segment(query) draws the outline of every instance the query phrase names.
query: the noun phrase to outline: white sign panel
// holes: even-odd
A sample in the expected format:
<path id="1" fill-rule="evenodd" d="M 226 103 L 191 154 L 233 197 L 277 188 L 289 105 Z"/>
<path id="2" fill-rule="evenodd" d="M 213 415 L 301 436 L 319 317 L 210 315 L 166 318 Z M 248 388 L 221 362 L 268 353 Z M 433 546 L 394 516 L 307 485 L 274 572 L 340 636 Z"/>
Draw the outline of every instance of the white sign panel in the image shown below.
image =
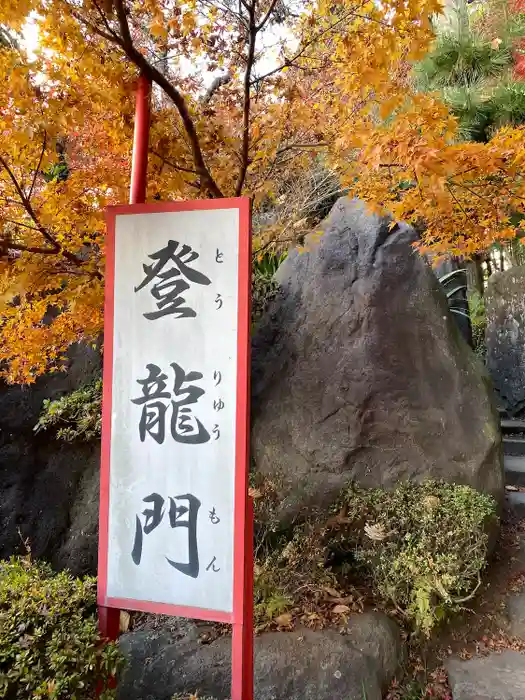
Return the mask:
<path id="1" fill-rule="evenodd" d="M 213 611 L 226 616 L 233 614 L 236 475 L 244 480 L 246 472 L 245 455 L 239 454 L 239 411 L 246 410 L 246 399 L 239 384 L 239 359 L 247 354 L 247 300 L 238 296 L 244 292 L 249 260 L 247 240 L 248 204 L 244 199 L 195 203 L 118 207 L 111 211 L 108 253 L 105 351 L 103 461 L 102 469 L 100 562 L 103 604 L 162 612 L 171 611 L 165 606 Z"/>

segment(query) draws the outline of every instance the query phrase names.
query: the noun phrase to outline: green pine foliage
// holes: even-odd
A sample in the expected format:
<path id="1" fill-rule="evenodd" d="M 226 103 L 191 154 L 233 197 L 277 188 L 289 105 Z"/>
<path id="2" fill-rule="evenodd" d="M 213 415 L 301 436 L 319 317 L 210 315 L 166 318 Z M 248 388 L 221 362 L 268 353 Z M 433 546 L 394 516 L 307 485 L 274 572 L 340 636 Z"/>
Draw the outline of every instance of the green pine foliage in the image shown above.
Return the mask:
<path id="1" fill-rule="evenodd" d="M 503 43 L 495 50 L 489 41 L 470 31 L 466 36 L 449 33 L 438 35 L 433 50 L 422 62 L 417 69 L 417 73 L 420 78 L 420 88 L 429 90 L 442 89 L 449 87 L 474 87 L 479 85 L 480 81 L 501 76 L 513 63 L 510 42 Z"/>
<path id="2" fill-rule="evenodd" d="M 525 15 L 519 13 L 511 15 L 506 13 L 494 29 L 487 28 L 483 13 L 495 12 L 495 8 L 483 9 L 477 16 L 469 11 L 465 0 L 459 0 L 454 9 L 456 20 L 438 31 L 433 49 L 415 69 L 416 86 L 422 91 L 439 91 L 458 121 L 461 140 L 486 142 L 498 128 L 507 125 L 517 125 L 525 123 L 525 82 L 516 78 L 512 72 L 519 41 L 525 37 Z"/>

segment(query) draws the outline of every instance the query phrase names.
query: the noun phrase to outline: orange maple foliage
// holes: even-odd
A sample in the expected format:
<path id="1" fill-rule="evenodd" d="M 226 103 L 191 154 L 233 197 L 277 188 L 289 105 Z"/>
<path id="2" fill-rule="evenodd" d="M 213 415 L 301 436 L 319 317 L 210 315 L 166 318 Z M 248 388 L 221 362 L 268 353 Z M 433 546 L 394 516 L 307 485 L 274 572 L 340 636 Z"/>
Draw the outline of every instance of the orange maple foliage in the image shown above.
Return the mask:
<path id="1" fill-rule="evenodd" d="M 59 367 L 67 346 L 79 339 L 97 339 L 103 326 L 104 206 L 127 200 L 132 134 L 134 82 L 140 70 L 154 83 L 148 188 L 148 198 L 165 199 L 251 195 L 255 207 L 268 206 L 284 179 L 294 177 L 320 158 L 331 166 L 351 192 L 405 220 L 426 223 L 423 245 L 433 252 L 472 253 L 494 240 L 514 235 L 508 218 L 512 210 L 522 211 L 523 184 L 520 172 L 524 133 L 518 129 L 502 131 L 489 144 L 460 144 L 455 121 L 435 96 L 414 94 L 411 87 L 410 64 L 424 55 L 432 38 L 430 16 L 441 9 L 437 0 L 306 0 L 186 0 L 23 0 L 13 9 L 11 0 L 0 0 L 0 128 L 3 136 L 0 148 L 0 308 L 3 342 L 0 352 L 2 375 L 9 381 L 30 381 L 50 367 Z M 21 49 L 19 33 L 28 18 L 39 27 L 39 45 L 34 56 Z"/>

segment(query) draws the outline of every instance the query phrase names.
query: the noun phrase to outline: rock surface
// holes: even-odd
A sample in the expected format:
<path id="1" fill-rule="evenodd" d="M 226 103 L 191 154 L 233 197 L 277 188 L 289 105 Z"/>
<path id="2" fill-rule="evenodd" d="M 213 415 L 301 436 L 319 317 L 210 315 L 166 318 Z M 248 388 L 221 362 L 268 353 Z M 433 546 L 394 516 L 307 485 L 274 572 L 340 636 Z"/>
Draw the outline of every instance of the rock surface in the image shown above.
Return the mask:
<path id="1" fill-rule="evenodd" d="M 98 493 L 100 450 L 99 444 L 69 444 L 55 440 L 50 432 L 33 433 L 45 398 L 54 399 L 88 382 L 100 372 L 100 354 L 88 346 L 74 346 L 71 350 L 68 374 L 58 373 L 40 378 L 34 385 L 26 387 L 4 385 L 0 387 L 0 557 L 5 558 L 20 552 L 25 552 L 23 541 L 27 541 L 34 557 L 47 559 L 58 568 L 69 568 L 76 574 L 96 572 L 98 517 Z"/>
<path id="2" fill-rule="evenodd" d="M 506 411 L 512 416 L 525 412 L 525 293 L 525 267 L 514 267 L 506 271 L 494 273 L 489 279 L 485 297 L 487 324 L 486 334 L 487 366 L 496 391 Z"/>
<path id="3" fill-rule="evenodd" d="M 255 638 L 255 697 L 259 700 L 361 700 L 381 700 L 383 691 L 391 681 L 402 657 L 399 633 L 394 623 L 380 621 L 379 614 L 372 617 L 364 616 L 362 621 L 355 623 L 356 637 L 360 637 L 363 653 L 352 642 L 352 638 L 331 630 L 319 632 L 302 630 L 286 633 L 265 633 Z M 200 644 L 198 640 L 198 628 L 189 629 L 186 623 L 182 635 L 161 630 L 144 630 L 127 634 L 120 640 L 129 662 L 118 685 L 120 700 L 170 700 L 174 693 L 197 693 L 223 700 L 230 697 L 231 651 L 231 638 L 223 638 L 209 644 Z M 396 651 L 387 650 L 383 639 L 377 638 L 386 631 Z"/>
<path id="4" fill-rule="evenodd" d="M 403 642 L 399 627 L 391 618 L 380 612 L 372 611 L 357 615 L 352 615 L 349 620 L 346 632 L 348 641 L 351 645 L 362 653 L 375 659 L 380 669 L 382 676 L 381 683 L 385 690 L 392 678 L 394 678 L 404 656 Z"/>
<path id="5" fill-rule="evenodd" d="M 451 659 L 446 666 L 452 691 L 453 700 L 523 700 L 525 696 L 525 656 L 515 651 L 507 650 L 500 654 L 492 654 L 487 657 L 474 658 L 468 661 L 463 661 L 456 659 Z"/>
<path id="6" fill-rule="evenodd" d="M 306 507 L 325 507 L 346 483 L 355 481 L 367 487 L 390 487 L 405 479 L 439 478 L 469 485 L 502 499 L 503 477 L 499 424 L 486 375 L 452 321 L 443 291 L 428 265 L 412 248 L 417 234 L 404 223 L 391 228 L 389 220 L 366 213 L 363 203 L 341 198 L 323 225 L 323 236 L 309 238 L 306 253 L 291 252 L 276 274 L 282 289 L 259 324 L 253 344 L 252 381 L 252 450 L 257 471 L 277 482 L 284 497 L 280 515 L 286 521 Z"/>
<path id="7" fill-rule="evenodd" d="M 525 591 L 521 591 L 518 593 L 510 596 L 507 602 L 507 611 L 510 625 L 509 628 L 510 635 L 525 638 Z"/>

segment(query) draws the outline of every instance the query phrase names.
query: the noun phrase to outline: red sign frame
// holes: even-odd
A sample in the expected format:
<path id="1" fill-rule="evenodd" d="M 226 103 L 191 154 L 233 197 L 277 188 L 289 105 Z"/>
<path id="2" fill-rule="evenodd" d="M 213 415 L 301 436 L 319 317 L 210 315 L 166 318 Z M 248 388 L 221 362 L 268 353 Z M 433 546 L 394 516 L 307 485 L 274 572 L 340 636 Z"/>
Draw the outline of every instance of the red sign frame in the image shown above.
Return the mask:
<path id="1" fill-rule="evenodd" d="M 98 600 L 101 631 L 104 636 L 114 639 L 118 634 L 118 610 L 127 609 L 159 614 L 165 614 L 233 624 L 232 658 L 233 662 L 232 700 L 251 700 L 253 681 L 253 506 L 248 494 L 249 454 L 250 305 L 251 295 L 251 211 L 249 198 L 224 199 L 121 205 L 107 208 L 107 217 L 104 350 L 99 538 L 98 579 Z M 118 215 L 226 209 L 238 209 L 239 213 L 237 367 L 235 458 L 233 613 L 192 607 L 108 597 L 107 592 L 110 465 L 113 363 L 115 240 L 115 222 Z"/>

